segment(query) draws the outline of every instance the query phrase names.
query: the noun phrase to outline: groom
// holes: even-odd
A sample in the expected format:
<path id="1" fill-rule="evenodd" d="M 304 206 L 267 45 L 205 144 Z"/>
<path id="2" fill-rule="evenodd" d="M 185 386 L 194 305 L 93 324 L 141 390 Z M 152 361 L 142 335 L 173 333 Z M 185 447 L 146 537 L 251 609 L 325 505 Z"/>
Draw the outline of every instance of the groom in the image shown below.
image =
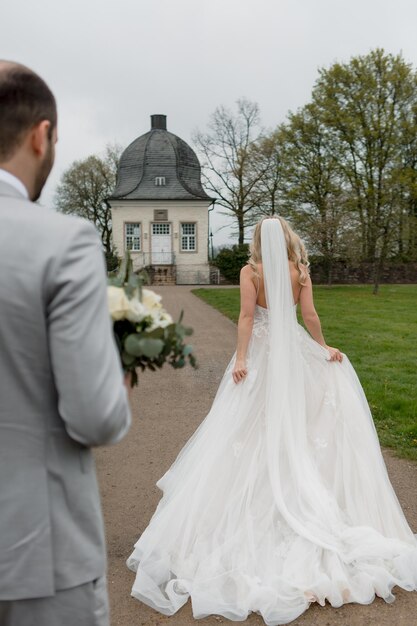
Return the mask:
<path id="1" fill-rule="evenodd" d="M 94 227 L 82 219 L 62 215 L 36 204 L 53 164 L 57 131 L 57 116 L 54 96 L 41 78 L 24 66 L 0 60 L 0 626 L 104 626 L 109 624 L 105 572 L 105 548 L 101 510 L 91 447 L 119 442 L 131 424 L 127 395 L 107 309 L 105 270 L 100 239 Z"/>

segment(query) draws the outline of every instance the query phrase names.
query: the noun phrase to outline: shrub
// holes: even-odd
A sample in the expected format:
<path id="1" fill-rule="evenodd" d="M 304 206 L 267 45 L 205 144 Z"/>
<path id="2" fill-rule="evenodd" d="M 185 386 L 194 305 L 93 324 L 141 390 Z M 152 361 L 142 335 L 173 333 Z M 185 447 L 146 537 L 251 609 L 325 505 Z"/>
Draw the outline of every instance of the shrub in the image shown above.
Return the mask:
<path id="1" fill-rule="evenodd" d="M 220 271 L 224 278 L 234 284 L 239 284 L 239 276 L 241 268 L 247 263 L 249 254 L 249 248 L 248 244 L 241 244 L 239 245 L 233 245 L 231 248 L 227 247 L 220 249 L 213 263 Z"/>

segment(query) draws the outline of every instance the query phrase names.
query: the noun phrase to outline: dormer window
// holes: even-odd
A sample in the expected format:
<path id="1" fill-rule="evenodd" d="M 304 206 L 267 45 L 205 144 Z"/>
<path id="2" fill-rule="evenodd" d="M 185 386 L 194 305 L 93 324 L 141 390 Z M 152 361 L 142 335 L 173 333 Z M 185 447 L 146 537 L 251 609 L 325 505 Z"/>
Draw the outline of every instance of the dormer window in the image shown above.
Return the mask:
<path id="1" fill-rule="evenodd" d="M 157 176 L 159 177 L 155 177 L 155 186 L 165 186 L 166 182 L 166 180 L 165 176 Z"/>

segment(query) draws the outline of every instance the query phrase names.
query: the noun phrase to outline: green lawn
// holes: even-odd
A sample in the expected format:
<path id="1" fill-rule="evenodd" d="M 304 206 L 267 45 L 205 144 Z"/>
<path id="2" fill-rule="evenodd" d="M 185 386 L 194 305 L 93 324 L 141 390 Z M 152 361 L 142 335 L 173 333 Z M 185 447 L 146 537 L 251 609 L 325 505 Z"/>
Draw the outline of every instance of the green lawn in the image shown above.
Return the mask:
<path id="1" fill-rule="evenodd" d="M 335 286 L 331 288 L 320 286 L 314 288 L 316 308 L 321 318 L 324 335 L 328 344 L 339 348 L 348 355 L 360 378 L 369 402 L 382 445 L 393 448 L 400 456 L 417 460 L 417 285 L 383 285 L 378 296 L 372 295 L 370 286 Z M 213 289 L 197 289 L 192 292 L 236 322 L 239 314 L 239 288 L 217 288 Z"/>

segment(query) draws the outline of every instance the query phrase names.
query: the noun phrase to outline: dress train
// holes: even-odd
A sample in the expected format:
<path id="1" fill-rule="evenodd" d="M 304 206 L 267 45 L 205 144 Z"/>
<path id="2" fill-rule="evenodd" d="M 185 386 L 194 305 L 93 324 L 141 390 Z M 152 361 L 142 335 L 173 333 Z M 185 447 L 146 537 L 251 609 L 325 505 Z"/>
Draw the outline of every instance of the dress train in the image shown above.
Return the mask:
<path id="1" fill-rule="evenodd" d="M 341 363 L 328 362 L 326 351 L 297 324 L 296 339 L 302 365 L 298 393 L 307 400 L 305 408 L 305 438 L 300 436 L 299 453 L 308 459 L 307 471 L 299 477 L 286 480 L 285 475 L 297 460 L 297 439 L 282 448 L 279 439 L 271 441 L 271 431 L 266 427 L 270 353 L 270 327 L 268 310 L 257 306 L 248 353 L 248 377 L 236 386 L 231 376 L 235 355 L 228 365 L 210 412 L 184 447 L 171 467 L 157 484 L 163 496 L 148 526 L 137 542 L 127 564 L 136 574 L 132 595 L 165 615 L 172 615 L 191 597 L 194 618 L 218 614 L 235 621 L 243 621 L 251 611 L 260 613 L 268 626 L 288 623 L 300 615 L 314 601 L 323 605 L 327 599 L 335 608 L 347 602 L 369 604 L 378 595 L 388 602 L 395 600 L 391 589 L 396 585 L 410 591 L 417 589 L 417 538 L 409 527 L 388 477 L 372 418 L 360 383 L 346 355 Z M 313 482 L 318 484 L 317 497 L 308 502 L 302 493 Z M 276 474 L 272 467 L 281 475 L 278 495 Z"/>

